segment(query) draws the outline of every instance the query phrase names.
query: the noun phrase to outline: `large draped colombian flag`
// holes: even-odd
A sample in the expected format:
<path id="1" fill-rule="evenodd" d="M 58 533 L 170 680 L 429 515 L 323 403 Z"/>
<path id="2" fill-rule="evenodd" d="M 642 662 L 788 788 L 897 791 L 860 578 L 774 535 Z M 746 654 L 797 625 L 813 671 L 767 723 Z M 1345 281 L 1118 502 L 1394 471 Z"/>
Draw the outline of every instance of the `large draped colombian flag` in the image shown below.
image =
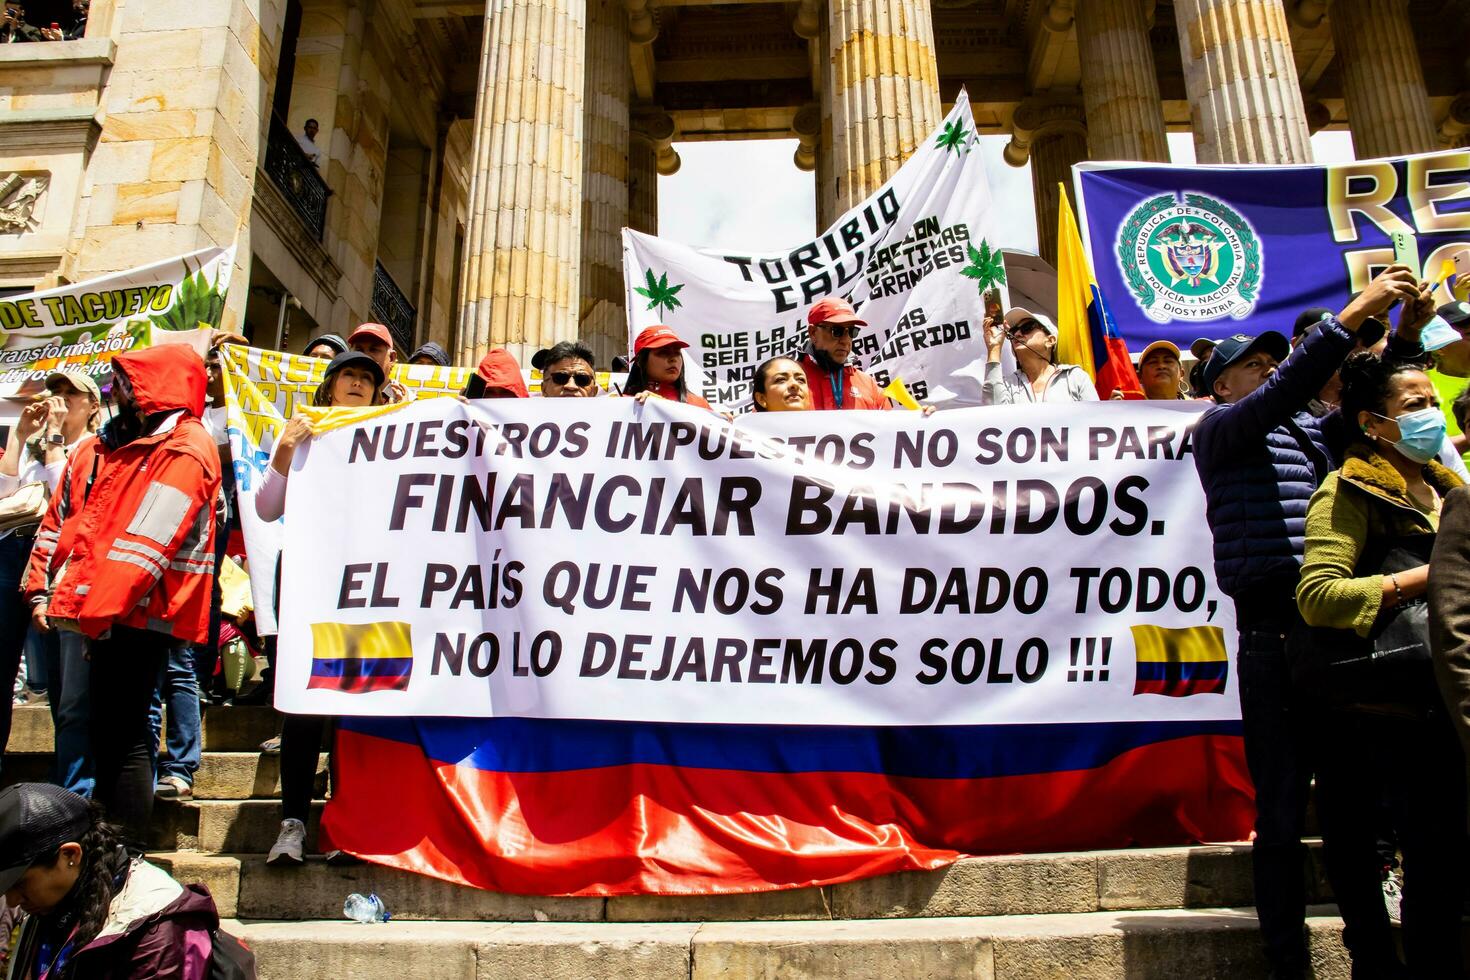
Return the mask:
<path id="1" fill-rule="evenodd" d="M 880 728 L 481 719 L 343 718 L 336 747 L 340 779 L 322 823 L 331 845 L 380 863 L 471 886 L 513 893 L 605 896 L 632 894 L 710 894 L 761 891 L 841 882 L 893 871 L 938 868 L 965 854 L 1053 851 L 1243 839 L 1254 814 L 1237 721 L 1199 721 Z"/>

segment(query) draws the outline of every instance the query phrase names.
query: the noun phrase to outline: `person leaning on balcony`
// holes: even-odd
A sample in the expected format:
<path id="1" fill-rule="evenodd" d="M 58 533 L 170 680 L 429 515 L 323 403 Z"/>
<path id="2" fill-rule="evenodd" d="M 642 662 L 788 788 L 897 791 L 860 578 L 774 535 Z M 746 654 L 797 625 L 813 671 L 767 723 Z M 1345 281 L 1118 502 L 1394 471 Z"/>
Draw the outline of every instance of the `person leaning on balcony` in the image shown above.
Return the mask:
<path id="1" fill-rule="evenodd" d="M 362 323 L 348 338 L 347 343 L 349 348 L 366 354 L 378 363 L 383 372 L 382 393 L 384 400 L 390 404 L 415 400 L 414 393 L 392 377 L 393 368 L 398 362 L 398 354 L 388 327 L 378 323 Z"/>
<path id="2" fill-rule="evenodd" d="M 302 134 L 296 137 L 299 146 L 306 157 L 315 166 L 320 167 L 322 153 L 315 140 L 319 130 L 319 122 L 313 118 L 309 118 L 304 122 Z"/>

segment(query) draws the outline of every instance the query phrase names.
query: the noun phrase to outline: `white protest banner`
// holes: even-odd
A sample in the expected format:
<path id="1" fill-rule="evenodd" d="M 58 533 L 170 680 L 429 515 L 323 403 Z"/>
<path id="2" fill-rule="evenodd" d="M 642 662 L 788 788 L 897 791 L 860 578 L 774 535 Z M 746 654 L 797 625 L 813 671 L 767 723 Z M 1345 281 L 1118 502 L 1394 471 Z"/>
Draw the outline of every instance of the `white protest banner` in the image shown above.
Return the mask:
<path id="1" fill-rule="evenodd" d="M 806 313 L 815 301 L 832 294 L 848 297 L 869 325 L 853 345 L 856 358 L 883 385 L 898 376 L 918 399 L 947 407 L 979 405 L 984 356 L 982 292 L 995 288 L 1004 304 L 1005 271 L 992 217 L 990 193 L 967 96 L 963 91 L 941 127 L 920 146 L 886 185 L 810 242 L 759 254 L 737 254 L 682 245 L 624 229 L 624 269 L 631 338 L 650 324 L 667 324 L 687 343 L 686 362 L 690 387 L 712 403 L 736 407 L 748 403 L 753 368 L 769 357 L 799 350 L 806 340 Z"/>
<path id="2" fill-rule="evenodd" d="M 1189 434 L 1202 408 L 1192 403 L 1118 403 L 1079 416 L 1075 406 L 1035 405 L 942 413 L 814 412 L 746 416 L 733 423 L 677 402 L 433 400 L 341 425 L 337 412 L 296 458 L 288 489 L 277 705 L 287 711 L 335 715 L 480 716 L 722 723 L 909 725 L 1236 718 L 1233 610 L 1217 589 Z"/>
<path id="3" fill-rule="evenodd" d="M 101 387 L 111 378 L 110 360 L 119 353 L 153 344 L 155 331 L 184 332 L 218 327 L 227 297 L 235 249 L 215 247 L 76 284 L 0 299 L 0 336 L 4 336 L 0 357 L 0 398 L 19 400 L 43 391 L 45 377 L 55 369 L 78 370 L 93 376 Z"/>
<path id="4" fill-rule="evenodd" d="M 247 550 L 257 628 L 263 636 L 276 633 L 276 573 L 281 544 L 281 523 L 260 521 L 255 512 L 255 495 L 270 459 L 276 438 L 287 420 L 301 407 L 309 406 L 329 361 L 276 351 L 229 345 L 222 347 L 223 382 L 226 398 L 226 425 L 229 435 L 241 528 Z M 421 398 L 456 394 L 462 390 L 469 373 L 467 369 L 426 365 L 396 365 L 391 376 Z"/>

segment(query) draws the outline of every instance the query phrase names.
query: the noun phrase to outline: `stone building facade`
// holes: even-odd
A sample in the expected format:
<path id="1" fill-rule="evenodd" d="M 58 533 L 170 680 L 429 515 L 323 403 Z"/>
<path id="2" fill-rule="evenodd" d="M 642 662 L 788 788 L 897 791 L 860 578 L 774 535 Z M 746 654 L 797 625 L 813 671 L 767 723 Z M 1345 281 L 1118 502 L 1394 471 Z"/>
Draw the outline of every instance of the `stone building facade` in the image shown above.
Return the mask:
<path id="1" fill-rule="evenodd" d="M 693 0 L 95 0 L 77 40 L 0 45 L 0 290 L 23 290 L 74 281 L 211 245 L 240 244 L 227 322 L 260 345 L 301 349 L 310 335 L 375 318 L 391 324 L 405 349 L 435 339 L 463 362 L 502 344 L 519 356 L 560 338 L 588 338 L 602 362 L 625 347 L 620 228 L 656 231 L 658 177 L 679 169 L 674 141 L 796 137 L 795 166 L 814 172 L 819 225 L 886 181 L 965 85 L 981 133 L 1008 134 L 1007 161 L 1032 166 L 1042 257 L 1052 257 L 1057 184 L 1080 159 L 1168 160 L 1166 131 L 1192 131 L 1200 162 L 1308 162 L 1312 131 L 1348 128 L 1361 158 L 1470 144 L 1470 0 L 793 0 L 735 3 Z M 309 118 L 318 124 L 314 163 L 297 140 Z"/>

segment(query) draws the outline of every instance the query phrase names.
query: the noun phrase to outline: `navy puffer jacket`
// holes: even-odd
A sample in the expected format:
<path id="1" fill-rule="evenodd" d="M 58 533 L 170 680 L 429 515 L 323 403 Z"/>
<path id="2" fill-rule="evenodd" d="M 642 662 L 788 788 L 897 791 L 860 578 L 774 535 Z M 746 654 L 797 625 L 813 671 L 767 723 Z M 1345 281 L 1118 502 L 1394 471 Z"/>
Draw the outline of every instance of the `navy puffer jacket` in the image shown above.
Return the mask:
<path id="1" fill-rule="evenodd" d="M 1333 467 L 1319 421 L 1305 410 L 1353 348 L 1356 339 L 1333 317 L 1314 330 L 1261 387 L 1234 404 L 1216 406 L 1202 416 L 1194 432 L 1195 462 L 1206 494 L 1207 518 L 1214 536 L 1214 563 L 1221 590 L 1239 601 L 1244 596 L 1281 591 L 1287 602 L 1294 594 L 1304 548 L 1306 513 L 1313 493 Z"/>

